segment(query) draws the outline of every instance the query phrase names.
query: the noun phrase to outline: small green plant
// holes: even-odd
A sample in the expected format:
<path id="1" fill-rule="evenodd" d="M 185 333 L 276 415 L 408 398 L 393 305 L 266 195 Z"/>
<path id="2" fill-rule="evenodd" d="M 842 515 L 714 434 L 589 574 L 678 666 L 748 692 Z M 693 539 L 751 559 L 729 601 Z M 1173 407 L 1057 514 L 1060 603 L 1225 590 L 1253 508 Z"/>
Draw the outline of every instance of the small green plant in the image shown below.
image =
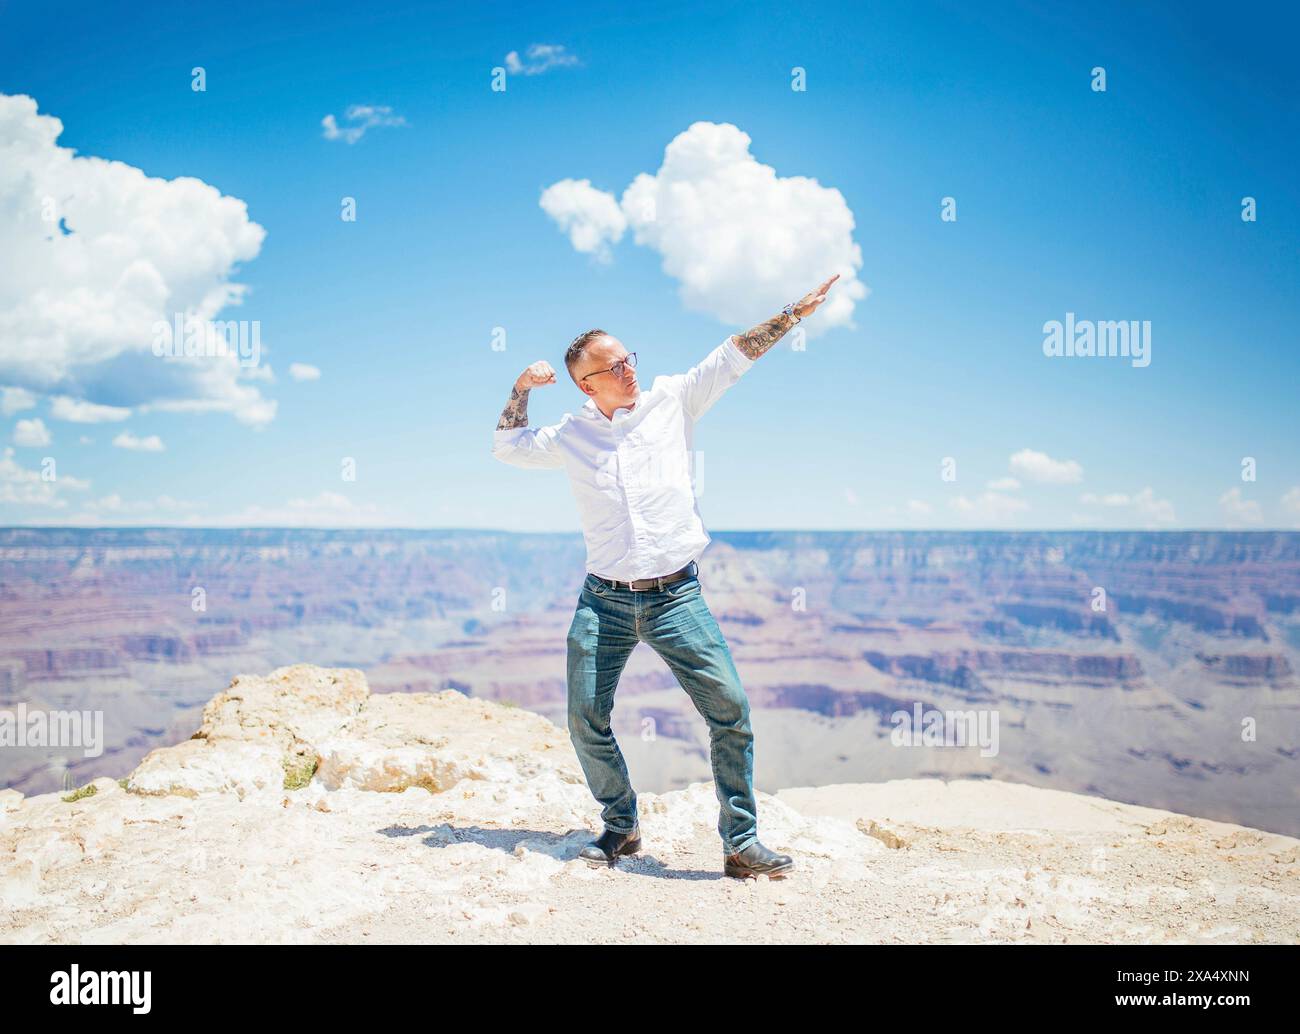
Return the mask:
<path id="1" fill-rule="evenodd" d="M 93 795 L 98 792 L 98 788 L 91 783 L 87 784 L 76 790 L 69 795 L 62 798 L 63 802 L 70 803 Z"/>
<path id="2" fill-rule="evenodd" d="M 308 785 L 313 777 L 318 766 L 318 759 L 315 755 L 307 757 L 285 757 L 282 762 L 285 773 L 283 788 L 287 790 L 294 790 L 301 789 Z"/>
<path id="3" fill-rule="evenodd" d="M 504 698 L 498 701 L 501 706 L 509 708 L 517 708 L 519 705 L 511 699 L 507 698 Z"/>

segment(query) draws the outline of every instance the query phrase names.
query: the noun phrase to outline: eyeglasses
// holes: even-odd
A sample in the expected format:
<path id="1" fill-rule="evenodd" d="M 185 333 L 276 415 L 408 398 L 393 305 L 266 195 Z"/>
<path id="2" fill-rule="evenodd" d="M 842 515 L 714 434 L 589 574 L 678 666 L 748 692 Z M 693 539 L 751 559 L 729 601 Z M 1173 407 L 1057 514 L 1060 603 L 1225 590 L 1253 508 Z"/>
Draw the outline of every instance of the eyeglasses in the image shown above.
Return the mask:
<path id="1" fill-rule="evenodd" d="M 616 377 L 621 377 L 624 371 L 625 366 L 632 368 L 636 368 L 636 352 L 631 352 L 624 359 L 617 362 L 607 370 L 594 371 L 580 378 L 580 381 L 603 372 L 609 372 L 615 374 Z"/>

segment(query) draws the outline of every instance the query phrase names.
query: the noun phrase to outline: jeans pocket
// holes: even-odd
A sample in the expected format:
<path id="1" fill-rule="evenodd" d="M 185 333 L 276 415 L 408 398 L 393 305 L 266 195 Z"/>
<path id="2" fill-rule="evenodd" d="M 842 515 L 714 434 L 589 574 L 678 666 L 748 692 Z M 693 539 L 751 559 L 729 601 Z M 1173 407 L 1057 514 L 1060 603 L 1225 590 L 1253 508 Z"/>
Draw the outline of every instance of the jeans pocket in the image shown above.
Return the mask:
<path id="1" fill-rule="evenodd" d="M 699 590 L 700 586 L 698 576 L 692 575 L 664 587 L 665 594 L 672 598 L 680 598 Z"/>
<path id="2" fill-rule="evenodd" d="M 611 590 L 608 584 L 603 581 L 593 574 L 589 574 L 584 583 L 584 587 L 598 596 L 603 597 L 607 597 Z"/>

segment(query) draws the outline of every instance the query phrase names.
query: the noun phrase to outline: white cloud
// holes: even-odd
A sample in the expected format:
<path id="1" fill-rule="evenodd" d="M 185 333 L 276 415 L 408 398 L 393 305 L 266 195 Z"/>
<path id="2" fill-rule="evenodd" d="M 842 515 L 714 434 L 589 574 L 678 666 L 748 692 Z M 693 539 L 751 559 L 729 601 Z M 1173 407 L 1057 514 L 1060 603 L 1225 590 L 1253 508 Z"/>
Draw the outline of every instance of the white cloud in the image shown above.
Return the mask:
<path id="1" fill-rule="evenodd" d="M 368 129 L 375 127 L 403 126 L 407 124 L 404 116 L 393 116 L 391 106 L 354 105 L 347 107 L 344 119 L 351 124 L 340 127 L 334 115 L 329 113 L 322 119 L 323 137 L 328 140 L 342 140 L 350 145 L 360 140 Z"/>
<path id="2" fill-rule="evenodd" d="M 1174 523 L 1176 519 L 1173 505 L 1170 500 L 1156 498 L 1154 491 L 1149 485 L 1135 494 L 1115 492 L 1100 495 L 1093 493 L 1085 493 L 1080 496 L 1080 502 L 1086 505 L 1106 507 L 1112 509 L 1128 509 L 1148 528 L 1161 525 Z M 1091 522 L 1092 518 L 1078 518 Z"/>
<path id="3" fill-rule="evenodd" d="M 592 188 L 587 180 L 564 180 L 546 189 L 543 206 L 579 250 L 600 256 L 631 227 L 635 242 L 660 253 L 663 271 L 678 282 L 683 304 L 690 310 L 710 314 L 725 323 L 749 325 L 797 299 L 837 272 L 840 277 L 816 315 L 804 325 L 810 338 L 837 326 L 851 326 L 855 303 L 866 297 L 869 289 L 856 277 L 862 263 L 861 248 L 853 241 L 854 217 L 840 191 L 803 176 L 779 176 L 773 167 L 759 163 L 748 150 L 752 139 L 731 123 L 696 122 L 669 143 L 657 173 L 638 173 L 615 207 L 615 195 Z"/>
<path id="4" fill-rule="evenodd" d="M 63 525 L 97 526 L 154 524 L 167 525 L 203 525 L 207 523 L 199 519 L 199 505 L 191 501 L 179 500 L 164 494 L 151 499 L 133 500 L 124 499 L 119 493 L 112 493 L 97 499 L 84 502 L 76 512 L 61 513 L 56 521 L 33 520 L 28 523 L 57 523 Z"/>
<path id="5" fill-rule="evenodd" d="M 1110 493 L 1100 496 L 1094 493 L 1084 493 L 1080 498 L 1081 502 L 1088 505 L 1101 505 L 1111 507 L 1125 507 L 1133 504 L 1134 500 L 1124 493 Z"/>
<path id="6" fill-rule="evenodd" d="M 126 407 L 107 406 L 74 399 L 64 396 L 56 396 L 51 401 L 50 414 L 52 418 L 81 423 L 119 422 L 128 418 L 131 414 L 131 409 Z"/>
<path id="7" fill-rule="evenodd" d="M 258 365 L 243 368 L 240 375 L 248 380 L 261 381 L 270 384 L 276 381 L 272 366 L 269 362 L 261 361 Z"/>
<path id="8" fill-rule="evenodd" d="M 1282 496 L 1280 501 L 1285 511 L 1293 522 L 1294 526 L 1300 527 L 1300 485 L 1292 487 Z"/>
<path id="9" fill-rule="evenodd" d="M 254 424 L 271 419 L 276 404 L 241 382 L 238 355 L 163 359 L 152 354 L 156 323 L 172 324 L 176 313 L 190 312 L 206 328 L 223 308 L 240 303 L 245 288 L 229 280 L 237 264 L 256 258 L 266 233 L 248 218 L 246 204 L 195 178 L 159 179 L 122 162 L 80 156 L 56 143 L 64 127 L 57 118 L 39 114 L 31 96 L 0 94 L 0 317 L 0 382 L 32 393 L 65 395 L 91 403 L 119 407 L 196 402 Z"/>
<path id="10" fill-rule="evenodd" d="M 217 526 L 239 526 L 339 527 L 350 526 L 362 527 L 399 526 L 409 523 L 385 513 L 372 503 L 359 503 L 340 493 L 325 491 L 314 497 L 292 499 L 282 506 L 274 507 L 250 506 L 238 512 L 203 522 Z"/>
<path id="11" fill-rule="evenodd" d="M 921 517 L 930 515 L 933 509 L 929 503 L 919 500 L 911 499 L 906 503 L 908 514 L 911 516 Z"/>
<path id="12" fill-rule="evenodd" d="M 1259 523 L 1262 519 L 1262 513 L 1258 501 L 1243 499 L 1240 487 L 1233 487 L 1220 496 L 1218 501 L 1228 522 L 1234 524 Z"/>
<path id="13" fill-rule="evenodd" d="M 1156 499 L 1152 487 L 1147 486 L 1134 496 L 1132 501 L 1139 515 L 1154 524 L 1173 523 L 1176 519 L 1172 502 L 1166 499 Z"/>
<path id="14" fill-rule="evenodd" d="M 152 500 L 124 500 L 119 493 L 112 493 L 84 505 L 83 514 L 104 513 L 141 515 L 194 511 L 198 505 L 188 501 L 178 500 L 164 494 Z"/>
<path id="15" fill-rule="evenodd" d="M 371 503 L 356 503 L 345 495 L 328 491 L 311 498 L 295 498 L 280 506 L 251 505 L 239 511 L 216 516 L 205 514 L 199 504 L 162 495 L 150 500 L 127 500 L 116 492 L 85 503 L 75 511 L 66 511 L 66 502 L 61 500 L 55 505 L 64 509 L 57 518 L 43 523 L 89 525 L 138 525 L 142 523 L 207 527 L 283 526 L 296 527 L 411 527 L 412 522 L 408 515 L 396 516 Z M 4 463 L 0 460 L 0 500 L 4 499 Z M 42 523 L 34 519 L 28 523 Z"/>
<path id="16" fill-rule="evenodd" d="M 610 258 L 609 245 L 621 239 L 628 223 L 612 194 L 593 188 L 589 180 L 564 179 L 543 190 L 540 200 L 540 206 L 562 230 L 568 234 L 571 245 L 580 252 L 594 255 L 599 261 L 608 262 Z"/>
<path id="17" fill-rule="evenodd" d="M 34 408 L 36 404 L 36 395 L 22 388 L 6 387 L 0 390 L 0 411 L 6 417 L 23 410 Z"/>
<path id="18" fill-rule="evenodd" d="M 129 450 L 157 452 L 165 450 L 163 443 L 158 435 L 150 435 L 146 437 L 139 437 L 128 431 L 123 431 L 114 438 L 112 444 L 117 447 Z"/>
<path id="19" fill-rule="evenodd" d="M 23 447 L 41 447 L 49 445 L 52 440 L 48 430 L 40 418 L 17 420 L 13 434 L 13 440 L 16 445 Z"/>
<path id="20" fill-rule="evenodd" d="M 1075 460 L 1056 460 L 1044 453 L 1026 448 L 1021 450 L 1010 457 L 1010 467 L 1012 472 L 1027 480 L 1040 483 L 1055 484 L 1077 483 L 1082 480 L 1083 472 L 1081 465 Z"/>
<path id="21" fill-rule="evenodd" d="M 1025 500 L 989 491 L 972 500 L 963 495 L 949 501 L 949 505 L 959 513 L 971 520 L 990 523 L 1002 523 L 1016 513 L 1028 510 L 1030 506 Z"/>
<path id="22" fill-rule="evenodd" d="M 568 54 L 564 45 L 532 43 L 526 50 L 526 60 L 521 60 L 517 51 L 511 51 L 505 57 L 504 66 L 509 74 L 537 75 L 555 67 L 573 66 L 579 63 L 577 55 Z"/>
<path id="23" fill-rule="evenodd" d="M 321 371 L 318 367 L 308 364 L 294 362 L 289 365 L 289 372 L 292 379 L 299 381 L 312 381 L 320 379 L 321 375 Z"/>
<path id="24" fill-rule="evenodd" d="M 43 475 L 43 470 L 28 469 L 21 466 L 15 461 L 13 447 L 6 447 L 0 459 L 0 502 L 23 505 L 47 506 L 56 509 L 66 507 L 67 503 L 60 493 L 67 491 L 82 491 L 89 488 L 90 481 L 67 475 L 61 475 L 51 479 Z M 51 471 L 57 476 L 57 465 Z"/>
<path id="25" fill-rule="evenodd" d="M 1012 491 L 1017 490 L 1021 487 L 1021 483 L 1015 478 L 1011 477 L 1005 477 L 987 482 L 986 488 L 993 491 Z"/>

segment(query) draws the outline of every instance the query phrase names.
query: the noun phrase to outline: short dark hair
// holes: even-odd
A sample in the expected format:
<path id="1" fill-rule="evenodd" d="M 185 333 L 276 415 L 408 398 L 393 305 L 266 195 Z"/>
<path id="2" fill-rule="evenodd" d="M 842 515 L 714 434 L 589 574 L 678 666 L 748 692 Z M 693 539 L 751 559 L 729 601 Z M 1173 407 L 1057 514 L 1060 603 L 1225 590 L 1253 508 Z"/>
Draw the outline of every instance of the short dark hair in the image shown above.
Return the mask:
<path id="1" fill-rule="evenodd" d="M 564 360 L 571 377 L 576 383 L 578 379 L 575 373 L 575 367 L 584 357 L 589 344 L 600 337 L 609 336 L 603 329 L 596 328 L 587 331 L 575 338 L 566 351 Z"/>

